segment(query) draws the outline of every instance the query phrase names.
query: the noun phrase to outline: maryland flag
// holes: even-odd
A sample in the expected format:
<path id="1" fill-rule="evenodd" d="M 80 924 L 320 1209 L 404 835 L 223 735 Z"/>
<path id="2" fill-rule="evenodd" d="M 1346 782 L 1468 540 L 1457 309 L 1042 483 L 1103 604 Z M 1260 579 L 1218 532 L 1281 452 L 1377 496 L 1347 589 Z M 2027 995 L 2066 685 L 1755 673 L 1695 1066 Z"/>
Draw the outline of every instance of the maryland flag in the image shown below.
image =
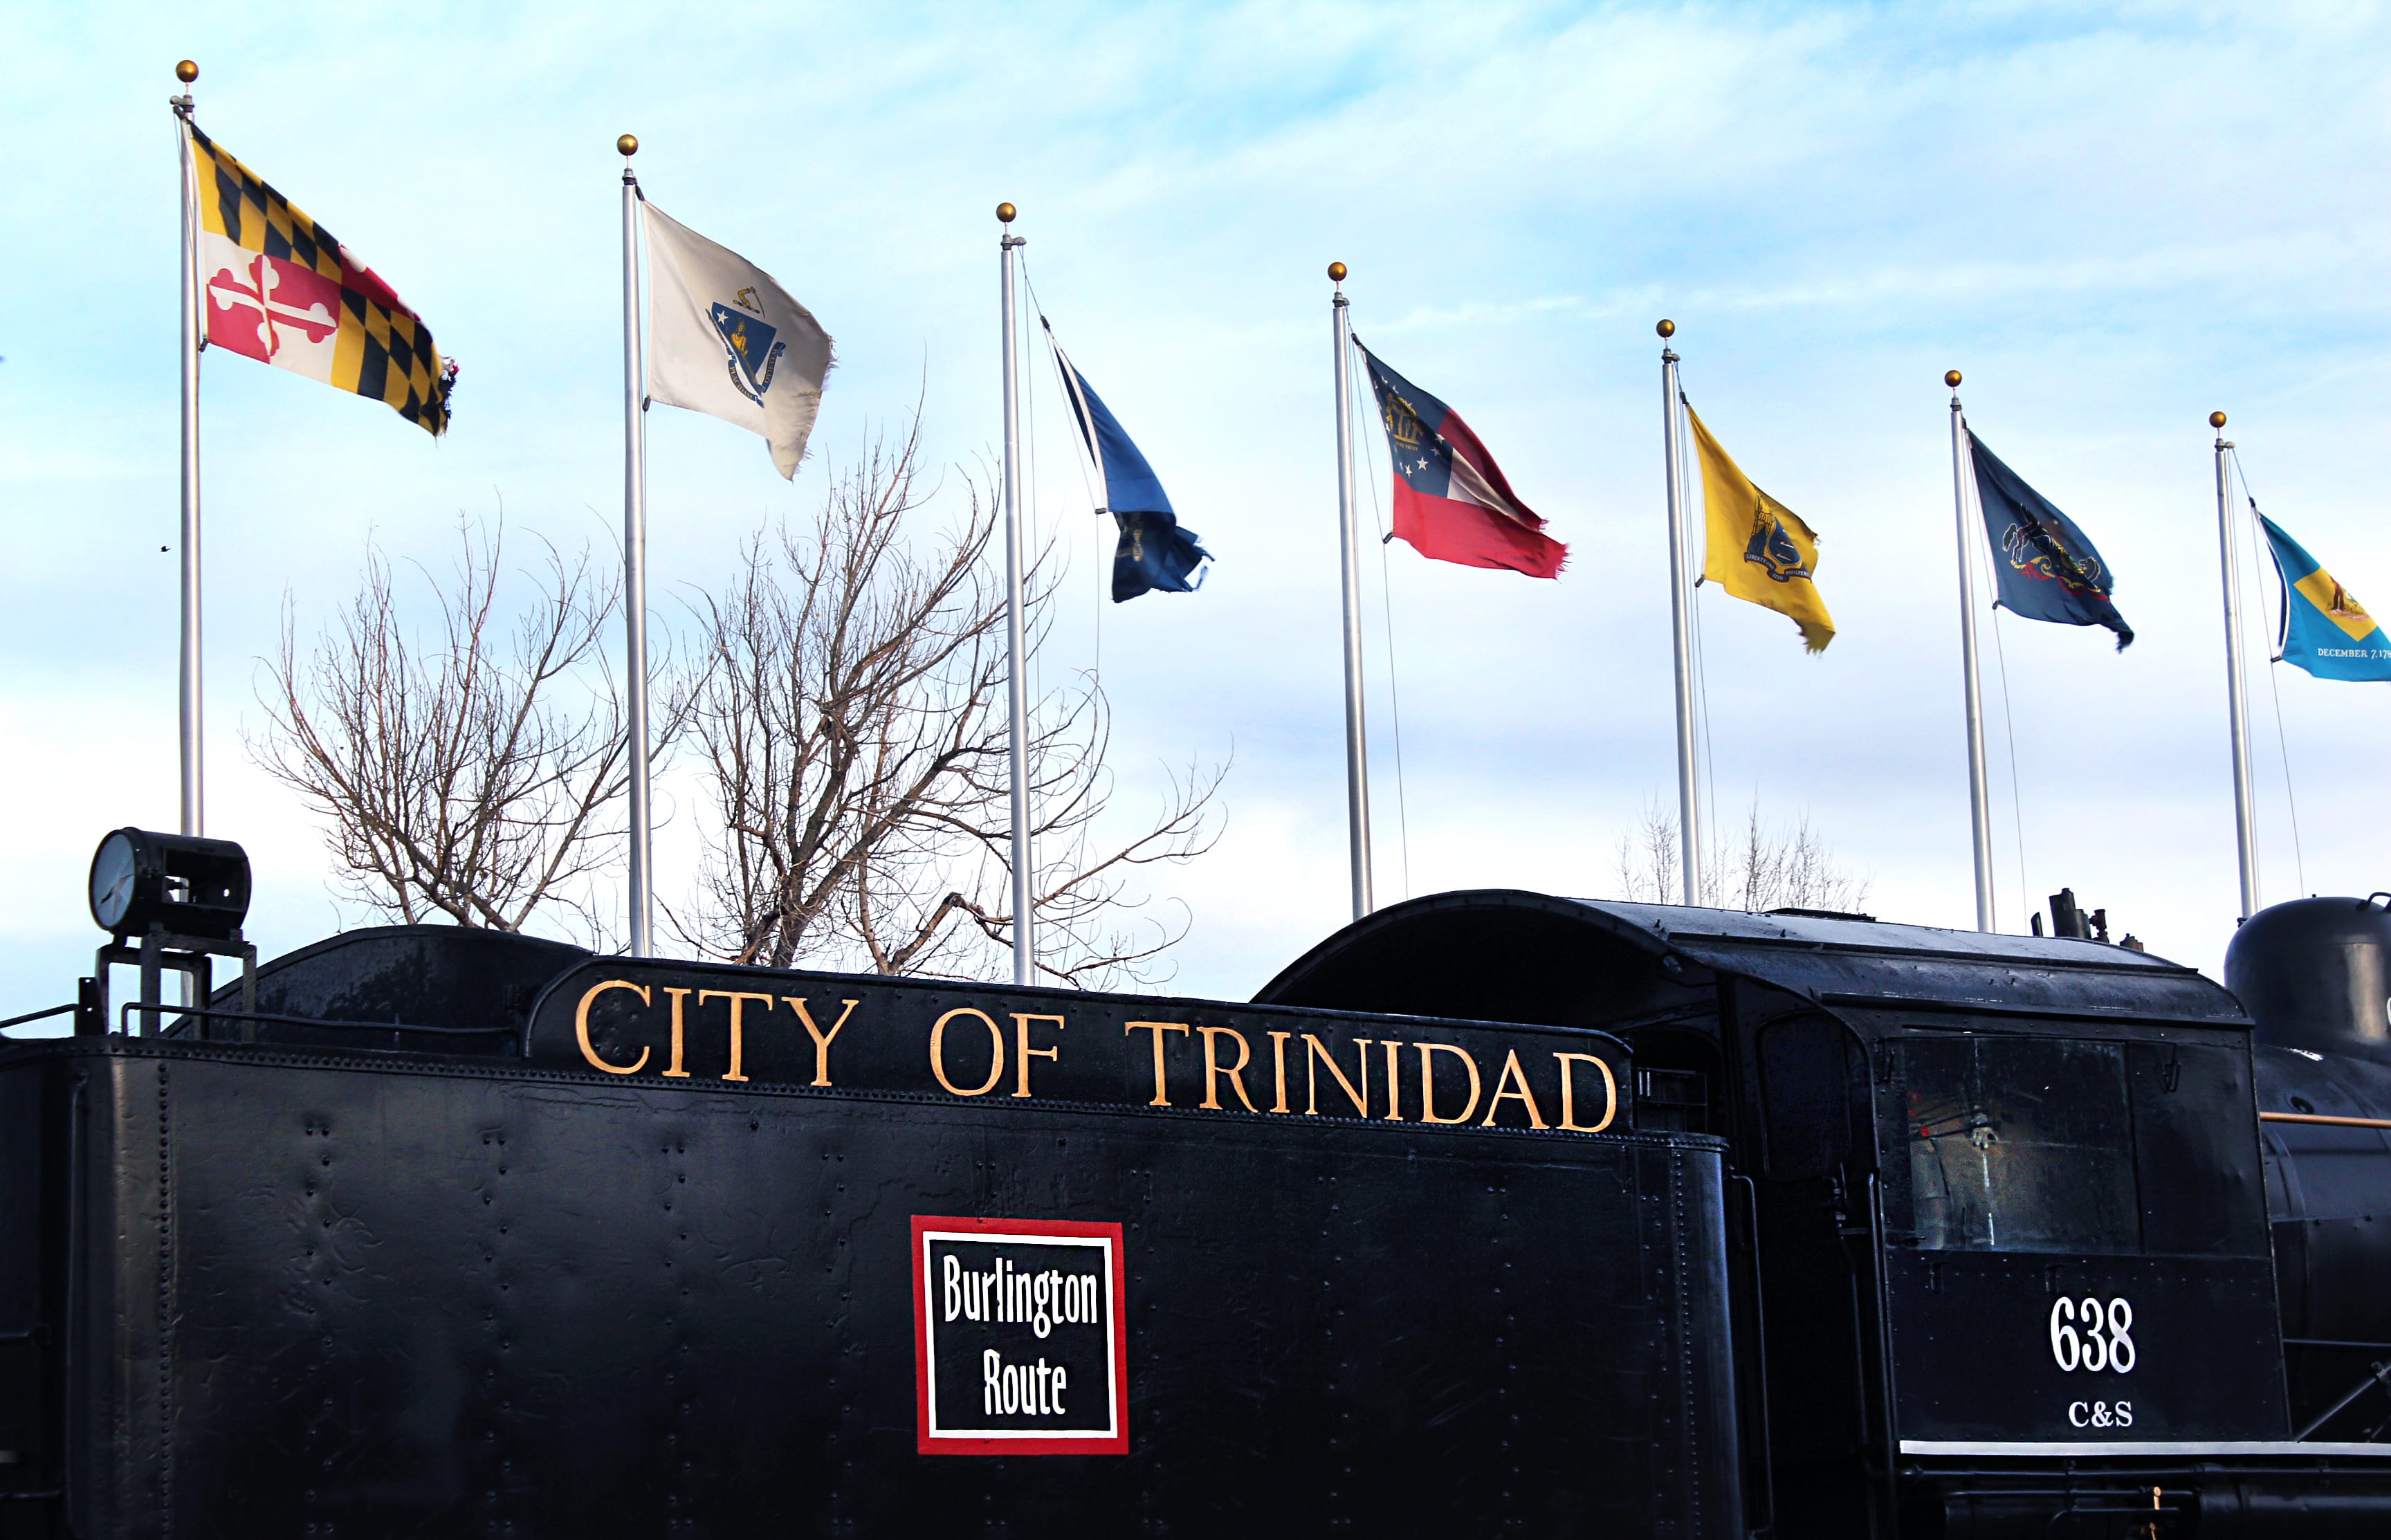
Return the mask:
<path id="1" fill-rule="evenodd" d="M 420 318 L 331 235 L 192 125 L 190 130 L 199 212 L 197 287 L 204 297 L 205 342 L 362 395 L 378 398 L 436 436 L 446 429 L 455 366 L 443 361 Z"/>
<path id="2" fill-rule="evenodd" d="M 1703 482 L 1708 538 L 1703 580 L 1720 584 L 1730 595 L 1781 613 L 1797 623 L 1807 653 L 1822 653 L 1835 636 L 1834 626 L 1812 578 L 1816 565 L 1816 536 L 1799 516 L 1754 485 L 1722 447 L 1688 404 L 1686 408 L 1696 438 Z"/>

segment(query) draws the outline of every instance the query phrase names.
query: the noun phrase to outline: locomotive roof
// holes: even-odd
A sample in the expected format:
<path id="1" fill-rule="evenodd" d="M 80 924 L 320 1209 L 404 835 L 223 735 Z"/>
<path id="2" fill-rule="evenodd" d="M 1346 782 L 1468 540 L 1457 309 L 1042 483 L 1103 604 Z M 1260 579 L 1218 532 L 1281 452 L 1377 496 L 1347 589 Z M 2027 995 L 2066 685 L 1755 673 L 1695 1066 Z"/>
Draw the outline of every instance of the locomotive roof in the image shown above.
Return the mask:
<path id="1" fill-rule="evenodd" d="M 1445 959 L 1471 958 L 1470 967 L 1511 993 L 1542 994 L 1569 1016 L 1564 997 L 1626 989 L 1665 992 L 1707 991 L 1700 971 L 1748 977 L 1829 1005 L 1911 1005 L 2249 1025 L 2235 997 L 2191 968 L 2140 951 L 2102 942 L 1940 928 L 1815 912 L 1762 912 L 1559 897 L 1493 888 L 1432 895 L 1380 911 L 1328 938 L 1280 973 L 1256 998 L 1267 1002 L 1396 1008 L 1352 994 L 1363 980 L 1410 975 L 1415 982 Z M 1521 975 L 1546 975 L 1541 989 Z"/>
<path id="2" fill-rule="evenodd" d="M 1765 913 L 1557 897 L 1515 889 L 1444 892 L 1389 907 L 1330 936 L 1286 968 L 1254 998 L 1261 1003 L 1583 1027 L 1704 1012 L 1720 974 L 1746 977 L 1830 1006 L 1915 1006 L 2248 1026 L 2236 998 L 2191 968 L 2140 951 L 2100 942 L 1980 933 L 1815 913 Z M 510 934 L 442 925 L 376 928 L 333 937 L 270 962 L 260 969 L 260 1008 L 328 1021 L 444 1022 L 497 1032 L 519 1031 L 543 985 L 593 954 L 576 947 Z M 218 1007 L 231 1007 L 237 984 L 218 990 Z"/>

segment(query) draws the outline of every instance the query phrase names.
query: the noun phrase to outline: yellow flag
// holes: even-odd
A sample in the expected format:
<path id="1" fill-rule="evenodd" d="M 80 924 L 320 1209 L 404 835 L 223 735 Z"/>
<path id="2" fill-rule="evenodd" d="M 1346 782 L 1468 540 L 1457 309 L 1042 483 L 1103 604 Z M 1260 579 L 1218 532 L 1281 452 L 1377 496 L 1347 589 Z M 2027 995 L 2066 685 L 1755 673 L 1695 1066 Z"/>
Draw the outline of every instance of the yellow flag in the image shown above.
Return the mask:
<path id="1" fill-rule="evenodd" d="M 1808 653 L 1822 653 L 1835 635 L 1835 628 L 1812 578 L 1816 565 L 1816 536 L 1798 515 L 1758 488 L 1739 469 L 1688 406 L 1701 468 L 1706 510 L 1707 549 L 1702 578 L 1719 584 L 1731 596 L 1777 611 L 1796 622 Z"/>

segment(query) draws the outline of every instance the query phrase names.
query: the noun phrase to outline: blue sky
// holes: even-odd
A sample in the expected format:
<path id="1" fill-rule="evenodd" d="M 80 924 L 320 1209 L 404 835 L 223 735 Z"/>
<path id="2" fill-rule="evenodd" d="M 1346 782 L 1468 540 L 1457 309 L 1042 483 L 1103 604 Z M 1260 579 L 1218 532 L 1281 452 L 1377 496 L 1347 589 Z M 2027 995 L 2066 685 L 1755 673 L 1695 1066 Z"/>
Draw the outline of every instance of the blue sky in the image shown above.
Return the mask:
<path id="1" fill-rule="evenodd" d="M 285 609 L 309 636 L 352 590 L 369 537 L 397 558 L 445 563 L 459 517 L 504 511 L 512 534 L 610 550 L 621 519 L 616 133 L 639 133 L 642 181 L 660 207 L 769 268 L 823 319 L 840 351 L 808 464 L 784 485 L 754 438 L 682 412 L 652 422 L 652 577 L 665 618 L 765 520 L 813 509 L 831 468 L 921 395 L 938 458 L 978 465 L 999 437 L 994 202 L 1013 200 L 1044 307 L 1220 561 L 1201 595 L 1143 600 L 1100 617 L 1124 808 L 1159 796 L 1167 765 L 1234 752 L 1222 845 L 1156 887 L 1192 914 L 1178 986 L 1243 996 L 1346 917 L 1326 261 L 1349 262 L 1356 329 L 1391 365 L 1463 412 L 1574 556 L 1558 583 L 1428 564 L 1399 545 L 1368 563 L 1381 897 L 1482 884 L 1608 892 L 1618 835 L 1674 783 L 1655 319 L 1675 318 L 1688 395 L 1747 472 L 1816 526 L 1838 641 L 1805 658 L 1786 620 L 1707 592 L 1700 598 L 1717 802 L 1812 822 L 1889 918 L 1965 925 L 1971 913 L 1944 369 L 1960 367 L 1977 431 L 2100 542 L 2139 641 L 2004 619 L 1986 638 L 2003 926 L 2064 883 L 2166 953 L 2214 970 L 2236 900 L 2207 411 L 2225 408 L 2258 499 L 2359 595 L 2388 606 L 2391 19 L 2381 6 L 774 6 L 16 7 L 0 25 L 18 236 L 0 248 L 0 791 L 17 813 L 0 855 L 0 999 L 66 999 L 97 938 L 80 903 L 89 849 L 110 826 L 174 826 L 175 493 L 174 60 L 199 59 L 199 122 L 393 281 L 463 367 L 454 434 L 435 444 L 381 408 L 236 357 L 206 360 L 211 832 L 244 842 L 259 875 L 252 934 L 273 953 L 363 917 L 333 900 L 317 828 L 246 759 L 258 676 Z M 2391 885 L 2376 786 L 2391 741 L 2390 695 L 2262 667 L 2255 683 L 2266 898 Z M 1040 668 L 1058 676 L 1096 664 L 1104 543 L 1040 374 L 1036 517 L 1075 553 L 1070 602 Z M 694 802 L 668 779 L 661 889 L 687 891 Z M 1404 742 L 1398 816 L 1386 638 L 1391 629 Z"/>

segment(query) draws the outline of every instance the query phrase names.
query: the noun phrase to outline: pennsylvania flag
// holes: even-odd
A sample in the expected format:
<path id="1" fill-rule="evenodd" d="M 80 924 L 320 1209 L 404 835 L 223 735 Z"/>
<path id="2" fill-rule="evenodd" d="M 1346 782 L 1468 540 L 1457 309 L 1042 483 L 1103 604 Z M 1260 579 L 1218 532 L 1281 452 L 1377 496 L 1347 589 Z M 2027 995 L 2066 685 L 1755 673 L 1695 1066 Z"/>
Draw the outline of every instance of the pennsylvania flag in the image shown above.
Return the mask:
<path id="1" fill-rule="evenodd" d="M 1566 559 L 1567 548 L 1544 534 L 1544 521 L 1519 500 L 1493 459 L 1456 412 L 1386 368 L 1358 342 L 1387 432 L 1394 472 L 1392 533 L 1428 558 L 1471 566 L 1514 570 L 1534 577 L 1556 578 Z"/>
<path id="2" fill-rule="evenodd" d="M 1702 475 L 1708 534 L 1702 580 L 1719 584 L 1729 595 L 1782 613 L 1796 623 L 1808 653 L 1823 653 L 1836 630 L 1815 584 L 1817 537 L 1796 513 L 1760 489 L 1744 474 L 1687 404 L 1686 409 L 1694 432 Z"/>
<path id="3" fill-rule="evenodd" d="M 381 400 L 436 436 L 447 428 L 454 366 L 444 362 L 421 321 L 384 281 L 326 231 L 193 125 L 189 128 L 199 214 L 195 285 L 203 297 L 205 342 L 356 394 Z"/>
<path id="4" fill-rule="evenodd" d="M 2081 626 L 2101 625 L 2116 634 L 2119 652 L 2133 641 L 2135 634 L 2110 600 L 2114 578 L 2087 537 L 2061 510 L 2022 480 L 1969 430 L 1974 485 L 1994 552 L 1998 604 L 2025 618 Z"/>
<path id="5" fill-rule="evenodd" d="M 2266 536 L 2283 589 L 2276 655 L 2321 679 L 2359 681 L 2391 680 L 2391 641 L 2360 603 L 2286 533 L 2257 511 L 2252 505 Z"/>

